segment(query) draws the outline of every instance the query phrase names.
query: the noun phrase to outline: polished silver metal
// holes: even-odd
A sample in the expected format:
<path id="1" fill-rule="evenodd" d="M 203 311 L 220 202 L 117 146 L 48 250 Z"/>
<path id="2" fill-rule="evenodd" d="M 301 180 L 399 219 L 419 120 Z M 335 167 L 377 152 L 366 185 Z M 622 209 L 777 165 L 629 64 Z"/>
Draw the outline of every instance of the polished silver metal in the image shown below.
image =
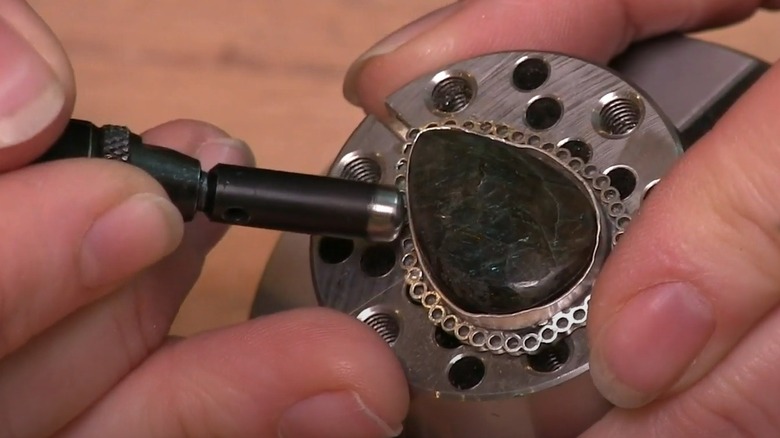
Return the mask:
<path id="1" fill-rule="evenodd" d="M 369 218 L 367 226 L 367 234 L 368 240 L 376 242 L 394 242 L 399 236 L 405 220 L 405 211 L 403 197 L 395 190 L 380 188 L 375 191 L 375 193 L 369 205 Z"/>
<path id="2" fill-rule="evenodd" d="M 767 69 L 764 63 L 729 50 L 679 36 L 648 42 L 620 57 L 615 64 L 625 76 L 565 56 L 528 52 L 502 53 L 465 61 L 425 75 L 387 99 L 392 117 L 382 121 L 370 116 L 360 124 L 327 172 L 338 176 L 351 160 L 369 158 L 373 163 L 375 182 L 392 185 L 405 183 L 396 179 L 406 165 L 403 148 L 408 132 L 447 119 L 483 121 L 524 131 L 526 144 L 561 146 L 573 139 L 590 143 L 594 152 L 591 162 L 602 174 L 623 166 L 636 176 L 635 190 L 621 207 L 603 209 L 621 225 L 638 209 L 647 192 L 657 183 L 686 147 L 707 131 L 727 107 Z M 352 252 L 338 264 L 328 265 L 318 259 L 320 239 L 284 234 L 268 264 L 254 305 L 253 316 L 302 306 L 323 305 L 351 313 L 377 331 L 397 353 L 406 370 L 413 396 L 404 436 L 411 438 L 470 437 L 574 437 L 603 415 L 611 407 L 596 391 L 587 373 L 588 348 L 584 329 L 576 329 L 555 346 L 565 345 L 569 358 L 547 371 L 532 365 L 541 357 L 556 365 L 556 350 L 533 354 L 496 354 L 489 349 L 499 342 L 487 335 L 484 349 L 461 344 L 444 347 L 436 341 L 436 329 L 418 303 L 408 297 L 405 280 L 407 273 L 401 262 L 409 243 L 402 238 L 392 250 L 397 260 L 384 275 L 371 277 L 362 272 L 362 265 L 377 245 L 355 240 Z M 564 115 L 550 130 L 535 133 L 523 127 L 523 113 L 530 101 L 543 95 L 561 99 Z M 508 71 L 523 59 L 537 56 L 548 60 L 552 72 L 540 89 L 525 93 L 509 85 Z M 454 387 L 448 375 L 459 359 L 479 358 L 485 374 L 476 385 L 463 390 Z M 449 83 L 447 93 L 466 83 L 473 87 L 469 103 L 443 100 L 450 112 L 437 109 L 430 94 L 442 78 L 463 77 L 465 81 Z M 613 127 L 624 129 L 639 120 L 628 136 L 603 130 L 605 119 L 599 116 L 610 96 L 634 97 L 634 108 L 625 104 L 612 114 Z M 509 335 L 503 339 L 505 349 L 511 353 L 523 339 Z M 675 138 L 675 127 L 683 129 L 683 142 Z M 453 328 L 454 319 L 445 317 L 441 323 Z M 623 232 L 618 228 L 612 237 L 614 245 Z M 310 261 L 301 256 L 310 247 Z M 582 312 L 571 317 L 581 322 Z M 614 190 L 601 199 L 614 198 Z M 668 109 L 669 120 L 660 109 Z M 701 76 L 702 69 L 712 74 Z"/>

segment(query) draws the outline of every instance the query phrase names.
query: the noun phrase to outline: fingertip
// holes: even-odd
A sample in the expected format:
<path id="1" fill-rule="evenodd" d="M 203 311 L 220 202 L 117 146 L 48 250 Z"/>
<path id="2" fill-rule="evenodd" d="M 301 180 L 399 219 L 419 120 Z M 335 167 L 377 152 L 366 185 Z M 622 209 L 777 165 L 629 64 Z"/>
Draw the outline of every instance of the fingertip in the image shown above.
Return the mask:
<path id="1" fill-rule="evenodd" d="M 375 112 L 380 108 L 375 108 L 376 103 L 374 98 L 370 95 L 372 88 L 367 88 L 363 85 L 372 73 L 364 74 L 365 67 L 373 60 L 392 52 L 407 43 L 413 40 L 421 34 L 431 29 L 461 8 L 463 4 L 459 2 L 442 7 L 431 12 L 385 37 L 370 48 L 354 61 L 348 70 L 344 81 L 343 92 L 345 99 L 354 105 L 359 106 L 364 103 L 370 112 Z"/>
<path id="2" fill-rule="evenodd" d="M 175 250 L 181 241 L 184 228 L 181 214 L 169 200 L 157 194 L 151 193 L 140 193 L 130 197 L 101 215 L 93 224 L 83 238 L 81 252 L 81 271 L 82 283 L 87 287 L 96 288 L 116 283 L 158 262 Z"/>
<path id="3" fill-rule="evenodd" d="M 50 66 L 65 88 L 68 99 L 72 103 L 75 97 L 75 81 L 73 69 L 63 46 L 53 31 L 27 1 L 19 0 L 8 0 L 0 3 L 0 14 L 40 55 Z"/>
<path id="4" fill-rule="evenodd" d="M 204 170 L 208 170 L 217 164 L 228 164 L 255 167 L 255 160 L 251 150 L 247 144 L 242 140 L 229 137 L 216 137 L 211 139 L 204 141 L 195 153 L 196 157 L 200 159 Z"/>
<path id="5" fill-rule="evenodd" d="M 248 166 L 255 166 L 255 161 L 251 148 L 243 141 L 233 137 L 224 130 L 212 124 L 198 120 L 186 119 L 177 119 L 159 125 L 143 132 L 142 136 L 145 143 L 173 149 L 199 159 L 204 170 L 209 170 L 215 165 L 219 163 Z M 227 225 L 210 222 L 202 215 L 198 215 L 194 220 L 186 225 L 185 239 L 182 246 L 187 252 L 186 256 L 195 260 L 199 260 L 220 241 L 229 228 Z"/>
<path id="6" fill-rule="evenodd" d="M 172 148 L 190 154 L 196 150 L 199 145 L 208 140 L 214 138 L 218 138 L 231 137 L 226 131 L 210 123 L 198 120 L 190 119 L 175 119 L 155 126 L 146 130 L 141 134 L 145 143 Z"/>
<path id="7" fill-rule="evenodd" d="M 255 339 L 256 347 L 263 338 L 265 345 L 263 359 L 281 358 L 276 367 L 271 366 L 268 371 L 263 380 L 278 382 L 274 397 L 279 399 L 282 418 L 289 412 L 288 419 L 301 417 L 305 411 L 323 421 L 309 424 L 321 432 L 321 437 L 364 437 L 395 436 L 400 431 L 409 406 L 409 392 L 404 373 L 395 355 L 377 333 L 353 317 L 326 308 L 306 308 L 272 315 L 256 321 L 251 339 Z M 344 401 L 343 406 L 353 405 L 351 412 L 343 414 L 352 418 L 335 425 L 325 419 L 327 411 L 322 403 L 315 402 L 320 396 L 329 399 L 335 394 L 334 399 Z M 353 395 L 352 401 L 343 394 Z M 327 432 L 322 427 L 331 428 Z"/>
<path id="8" fill-rule="evenodd" d="M 72 109 L 74 92 L 72 86 L 42 56 L 14 27 L 7 17 L 0 17 L 0 44 L 3 48 L 4 55 L 0 63 L 0 157 L 0 170 L 7 170 L 21 165 L 39 155 L 52 143 L 61 132 Z"/>
<path id="9" fill-rule="evenodd" d="M 154 127 L 144 132 L 142 136 L 146 143 L 173 149 L 195 157 L 199 159 L 204 170 L 208 170 L 215 165 L 219 163 L 248 166 L 255 166 L 255 161 L 252 149 L 242 140 L 234 137 L 222 129 L 212 124 L 198 120 L 186 119 L 177 119 Z"/>
<path id="10" fill-rule="evenodd" d="M 18 348 L 36 334 L 50 327 L 73 310 L 103 297 L 112 287 L 100 287 L 125 279 L 169 252 L 180 236 L 181 216 L 168 202 L 162 187 L 145 173 L 129 165 L 103 160 L 77 159 L 42 163 L 0 175 L 0 204 L 13 206 L 13 214 L 6 215 L 1 226 L 5 243 L 0 255 L 4 263 L 0 268 L 0 282 L 4 283 L 1 321 L 6 341 L 0 348 L 0 355 Z M 124 203 L 137 195 L 147 200 L 154 198 L 150 206 L 144 202 L 129 204 Z M 84 247 L 93 252 L 84 257 Z M 43 268 L 47 275 L 39 275 Z M 29 242 L 45 242 L 36 245 Z"/>
<path id="11" fill-rule="evenodd" d="M 154 355 L 73 427 L 73 436 L 104 436 L 105 432 L 121 430 L 125 436 L 179 436 L 182 430 L 214 430 L 238 437 L 260 436 L 364 438 L 394 436 L 399 432 L 409 406 L 409 393 L 402 368 L 391 350 L 373 330 L 349 316 L 321 308 L 295 310 L 268 316 L 236 326 L 205 333 L 165 347 Z M 153 391 L 157 395 L 150 400 L 148 391 Z"/>
<path id="12" fill-rule="evenodd" d="M 592 348 L 592 376 L 605 396 L 621 407 L 635 407 L 657 398 L 686 391 L 715 369 L 746 333 L 778 303 L 777 291 L 780 280 L 776 267 L 780 258 L 777 242 L 777 183 L 771 127 L 776 125 L 771 116 L 780 77 L 774 68 L 736 103 L 712 131 L 691 148 L 652 191 L 625 235 L 602 269 L 594 289 L 588 320 L 588 331 Z M 750 154 L 734 154 L 734 143 L 753 145 Z"/>
<path id="13" fill-rule="evenodd" d="M 401 426 L 391 427 L 364 402 L 358 393 L 347 391 L 339 391 L 319 394 L 298 402 L 284 412 L 280 419 L 278 429 L 278 436 L 285 438 L 291 437 L 306 438 L 346 438 L 350 437 L 361 438 L 378 437 L 376 438 L 397 437 L 403 431 Z"/>
<path id="14" fill-rule="evenodd" d="M 308 372 L 312 377 L 307 383 L 307 388 L 301 388 L 300 394 L 305 396 L 298 399 L 296 403 L 322 393 L 336 390 L 354 393 L 374 419 L 374 424 L 381 424 L 385 430 L 399 430 L 409 408 L 409 391 L 404 372 L 396 356 L 386 343 L 376 332 L 353 317 L 327 308 L 303 308 L 268 316 L 257 321 L 259 330 L 257 336 L 276 338 L 279 343 L 271 348 L 282 348 L 275 353 L 291 359 L 288 368 L 281 370 L 288 379 Z M 302 361 L 296 364 L 295 357 Z"/>
<path id="15" fill-rule="evenodd" d="M 696 1 L 660 0 L 650 2 L 639 0 L 582 0 L 575 2 L 564 0 L 542 1 L 461 1 L 447 6 L 399 30 L 360 56 L 350 69 L 345 81 L 344 94 L 349 101 L 360 106 L 368 113 L 384 119 L 388 114 L 384 102 L 389 95 L 421 75 L 430 73 L 462 60 L 490 53 L 515 50 L 551 51 L 603 63 L 622 51 L 633 41 L 676 31 L 684 32 L 737 21 L 750 15 L 758 6 L 759 0 L 741 1 L 726 0 Z"/>
<path id="16" fill-rule="evenodd" d="M 602 328 L 592 343 L 591 373 L 600 392 L 615 405 L 625 408 L 635 408 L 644 405 L 673 386 L 693 362 L 707 343 L 715 329 L 716 320 L 713 306 L 692 284 L 679 282 L 657 285 L 640 292 L 614 314 Z"/>

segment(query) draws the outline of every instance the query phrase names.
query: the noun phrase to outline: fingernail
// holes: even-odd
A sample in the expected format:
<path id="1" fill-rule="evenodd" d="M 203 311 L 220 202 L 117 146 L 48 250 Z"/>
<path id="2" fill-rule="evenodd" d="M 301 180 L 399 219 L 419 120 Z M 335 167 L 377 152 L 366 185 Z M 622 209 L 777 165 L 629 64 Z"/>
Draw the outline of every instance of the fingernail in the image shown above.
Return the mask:
<path id="1" fill-rule="evenodd" d="M 249 166 L 254 166 L 255 162 L 253 154 L 248 145 L 243 141 L 238 139 L 226 137 L 219 137 L 210 139 L 201 145 L 195 154 L 199 159 L 203 167 L 207 169 L 215 165 L 220 163 Z"/>
<path id="2" fill-rule="evenodd" d="M 603 395 L 615 405 L 626 408 L 639 407 L 648 403 L 679 380 L 694 361 L 709 340 L 715 328 L 715 318 L 712 306 L 690 283 L 669 283 L 653 287 L 642 292 L 628 302 L 600 333 L 593 346 L 593 355 L 590 366 L 594 382 Z"/>
<path id="3" fill-rule="evenodd" d="M 0 59 L 0 148 L 16 145 L 31 139 L 51 123 L 62 110 L 66 100 L 64 87 L 55 75 L 54 71 L 27 41 L 20 35 L 4 20 L 0 17 L 0 41 L 3 41 L 3 55 Z"/>
<path id="4" fill-rule="evenodd" d="M 302 401 L 293 406 L 282 415 L 279 425 L 279 438 L 329 438 L 358 437 L 395 437 L 400 435 L 403 428 L 390 426 L 368 407 L 356 393 L 346 391 L 321 394 Z"/>
<path id="5" fill-rule="evenodd" d="M 183 222 L 181 214 L 169 200 L 155 194 L 144 193 L 134 195 L 100 216 L 86 233 L 82 243 L 81 259 L 82 281 L 86 287 L 99 287 L 109 285 L 127 278 L 159 261 L 173 251 L 182 239 L 183 231 Z"/>
<path id="6" fill-rule="evenodd" d="M 346 74 L 343 93 L 346 99 L 354 105 L 360 105 L 359 98 L 356 87 L 356 80 L 366 63 L 371 59 L 394 51 L 406 43 L 430 29 L 460 9 L 462 3 L 458 2 L 436 10 L 405 26 L 386 37 L 366 51 L 351 65 Z"/>

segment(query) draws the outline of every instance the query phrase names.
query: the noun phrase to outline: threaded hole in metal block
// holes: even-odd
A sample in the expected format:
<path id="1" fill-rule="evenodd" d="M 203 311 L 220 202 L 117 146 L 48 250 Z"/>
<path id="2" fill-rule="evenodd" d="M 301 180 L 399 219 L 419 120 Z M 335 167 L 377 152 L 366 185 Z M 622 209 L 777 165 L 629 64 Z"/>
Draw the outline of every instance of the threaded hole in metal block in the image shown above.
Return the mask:
<path id="1" fill-rule="evenodd" d="M 485 366 L 481 359 L 471 356 L 461 356 L 451 363 L 448 373 L 448 378 L 451 385 L 458 390 L 466 390 L 474 388 L 481 383 L 485 376 Z"/>
<path id="2" fill-rule="evenodd" d="M 528 355 L 528 365 L 535 371 L 543 373 L 549 373 L 557 371 L 565 365 L 570 356 L 570 351 L 569 347 L 565 341 L 560 341 L 554 344 L 542 346 L 536 353 Z"/>
<path id="3" fill-rule="evenodd" d="M 460 76 L 448 76 L 438 82 L 434 87 L 431 94 L 431 104 L 435 110 L 445 113 L 455 113 L 465 109 L 475 96 L 475 90 L 473 84 L 468 78 Z"/>
<path id="4" fill-rule="evenodd" d="M 622 137 L 627 135 L 634 131 L 641 121 L 643 111 L 641 102 L 638 96 L 626 94 L 611 94 L 604 97 L 600 103 L 601 107 L 598 113 L 597 128 L 603 134 L 610 137 Z"/>
<path id="5" fill-rule="evenodd" d="M 457 348 L 462 345 L 460 341 L 453 335 L 446 332 L 441 326 L 436 326 L 434 333 L 434 339 L 439 346 L 446 349 L 453 349 Z"/>
<path id="6" fill-rule="evenodd" d="M 395 316 L 387 313 L 377 313 L 367 317 L 364 321 L 364 323 L 373 329 L 388 345 L 393 346 L 398 338 L 400 330 L 400 326 Z"/>
<path id="7" fill-rule="evenodd" d="M 354 250 L 354 241 L 340 238 L 324 237 L 319 240 L 318 250 L 319 256 L 322 261 L 328 264 L 335 264 L 342 263 L 350 257 Z"/>
<path id="8" fill-rule="evenodd" d="M 341 178 L 349 180 L 375 184 L 380 181 L 382 174 L 381 166 L 373 159 L 366 157 L 355 157 L 344 164 L 340 174 Z"/>
<path id="9" fill-rule="evenodd" d="M 367 247 L 363 253 L 360 264 L 362 271 L 367 275 L 371 277 L 381 277 L 387 274 L 392 270 L 396 263 L 396 254 L 394 246 L 387 244 L 379 244 Z"/>
<path id="10" fill-rule="evenodd" d="M 631 168 L 624 166 L 616 166 L 607 170 L 606 175 L 609 177 L 611 186 L 618 192 L 621 200 L 624 200 L 631 196 L 635 190 L 637 185 L 637 177 L 635 173 Z"/>

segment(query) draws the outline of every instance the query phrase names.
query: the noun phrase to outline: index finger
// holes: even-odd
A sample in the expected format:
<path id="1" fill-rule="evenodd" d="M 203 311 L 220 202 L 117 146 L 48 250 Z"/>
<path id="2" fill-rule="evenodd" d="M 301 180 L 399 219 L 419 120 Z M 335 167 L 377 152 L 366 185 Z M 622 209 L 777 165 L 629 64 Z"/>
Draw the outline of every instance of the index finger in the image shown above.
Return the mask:
<path id="1" fill-rule="evenodd" d="M 3 54 L 0 64 L 0 171 L 5 171 L 19 167 L 39 156 L 51 145 L 62 132 L 68 120 L 75 102 L 75 86 L 72 69 L 59 42 L 43 21 L 24 0 L 5 0 L 0 3 L 0 44 Z"/>
<path id="2" fill-rule="evenodd" d="M 778 0 L 566 0 L 463 0 L 435 11 L 394 33 L 370 49 L 353 64 L 346 77 L 344 88 L 345 97 L 371 114 L 383 116 L 385 112 L 384 99 L 391 93 L 420 75 L 464 59 L 493 52 L 522 49 L 558 52 L 596 62 L 605 62 L 626 48 L 631 42 L 667 33 L 691 31 L 738 21 L 750 16 L 760 7 L 778 7 Z"/>

